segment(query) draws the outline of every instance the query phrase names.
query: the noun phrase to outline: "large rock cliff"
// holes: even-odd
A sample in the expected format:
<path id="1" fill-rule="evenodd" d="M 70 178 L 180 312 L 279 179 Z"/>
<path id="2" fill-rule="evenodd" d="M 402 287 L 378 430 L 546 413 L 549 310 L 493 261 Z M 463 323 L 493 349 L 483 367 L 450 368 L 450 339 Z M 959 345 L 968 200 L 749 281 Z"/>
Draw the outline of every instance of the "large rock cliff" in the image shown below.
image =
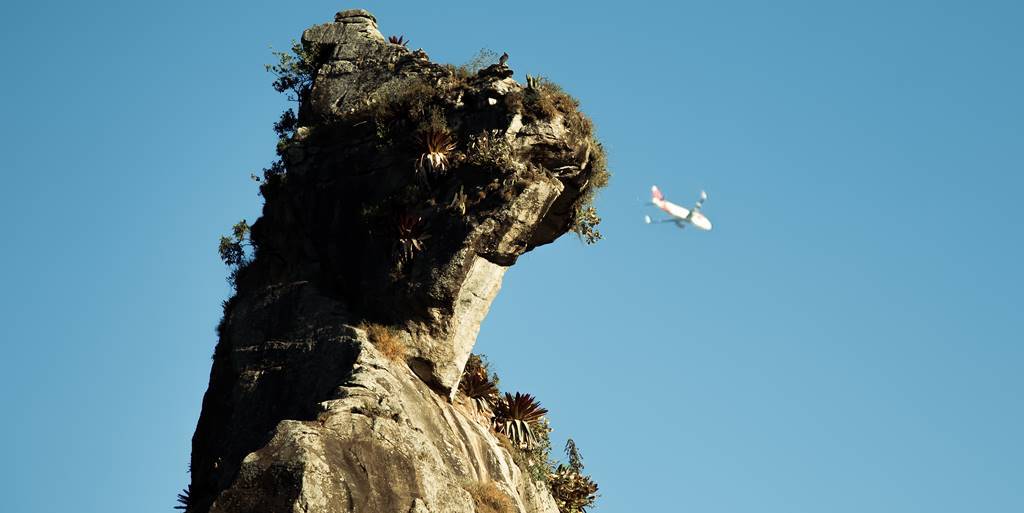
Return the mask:
<path id="1" fill-rule="evenodd" d="M 279 124 L 281 161 L 266 171 L 261 188 L 265 201 L 262 217 L 251 227 L 252 256 L 236 255 L 236 295 L 226 303 L 208 387 L 194 440 L 187 512 L 472 512 L 476 507 L 469 490 L 474 483 L 492 483 L 521 512 L 558 512 L 550 492 L 518 464 L 512 447 L 492 430 L 489 418 L 459 393 L 458 385 L 483 319 L 507 269 L 521 255 L 572 230 L 591 238 L 597 219 L 589 205 L 594 190 L 607 180 L 602 151 L 576 102 L 551 83 L 533 79 L 521 86 L 504 61 L 474 70 L 432 63 L 424 52 L 384 39 L 371 13 L 357 10 L 340 12 L 334 22 L 306 29 L 297 55 L 281 62 L 279 89 L 293 91 L 300 106 L 297 114 L 286 113 Z"/>

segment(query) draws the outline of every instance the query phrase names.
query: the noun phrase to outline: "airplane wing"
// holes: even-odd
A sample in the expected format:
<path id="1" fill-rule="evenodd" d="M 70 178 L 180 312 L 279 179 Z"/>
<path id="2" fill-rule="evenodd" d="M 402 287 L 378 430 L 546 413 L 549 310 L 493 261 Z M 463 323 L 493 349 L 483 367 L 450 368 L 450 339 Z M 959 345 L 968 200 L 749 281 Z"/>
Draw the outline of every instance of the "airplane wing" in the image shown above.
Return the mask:
<path id="1" fill-rule="evenodd" d="M 645 216 L 644 220 L 646 224 L 651 224 L 672 223 L 681 228 L 685 228 L 686 222 L 676 218 L 672 218 L 655 220 L 649 216 Z"/>

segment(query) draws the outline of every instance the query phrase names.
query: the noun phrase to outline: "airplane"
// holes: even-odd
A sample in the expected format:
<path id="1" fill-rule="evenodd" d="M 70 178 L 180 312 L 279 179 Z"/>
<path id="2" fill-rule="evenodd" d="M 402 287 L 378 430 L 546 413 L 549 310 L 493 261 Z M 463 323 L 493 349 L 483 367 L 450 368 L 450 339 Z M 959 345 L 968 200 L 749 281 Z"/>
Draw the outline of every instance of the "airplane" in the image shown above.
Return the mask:
<path id="1" fill-rule="evenodd" d="M 669 222 L 673 223 L 680 228 L 684 228 L 689 224 L 701 230 L 708 231 L 712 230 L 712 225 L 708 218 L 700 213 L 703 203 L 707 198 L 707 194 L 702 190 L 700 194 L 700 198 L 692 209 L 688 209 L 665 200 L 663 195 L 656 185 L 651 188 L 652 199 L 651 203 L 671 216 L 671 218 L 657 221 L 652 221 L 651 217 L 647 215 L 644 216 L 645 223 L 650 224 L 654 222 L 660 223 Z"/>

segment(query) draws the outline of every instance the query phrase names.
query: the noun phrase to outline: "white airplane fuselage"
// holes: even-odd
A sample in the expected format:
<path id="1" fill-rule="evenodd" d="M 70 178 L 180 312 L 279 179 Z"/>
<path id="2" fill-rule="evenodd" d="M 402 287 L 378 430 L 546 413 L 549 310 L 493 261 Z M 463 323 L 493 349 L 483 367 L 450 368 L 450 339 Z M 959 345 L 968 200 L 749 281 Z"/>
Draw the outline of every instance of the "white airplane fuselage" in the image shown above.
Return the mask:
<path id="1" fill-rule="evenodd" d="M 673 203 L 664 199 L 662 194 L 655 185 L 652 189 L 652 203 L 657 207 L 675 219 L 680 226 L 684 223 L 692 225 L 701 230 L 709 231 L 713 228 L 710 220 L 698 211 L 696 209 L 692 210 Z M 698 202 L 698 209 L 701 203 Z"/>

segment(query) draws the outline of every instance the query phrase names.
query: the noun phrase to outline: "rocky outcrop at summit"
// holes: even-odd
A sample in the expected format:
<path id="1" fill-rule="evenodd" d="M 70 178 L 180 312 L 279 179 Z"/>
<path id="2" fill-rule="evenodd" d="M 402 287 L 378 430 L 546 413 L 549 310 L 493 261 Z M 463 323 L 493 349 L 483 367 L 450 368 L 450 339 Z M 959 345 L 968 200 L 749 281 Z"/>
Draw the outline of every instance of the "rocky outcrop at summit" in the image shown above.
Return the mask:
<path id="1" fill-rule="evenodd" d="M 526 475 L 480 413 L 456 393 L 481 323 L 500 287 L 505 270 L 521 255 L 572 230 L 591 236 L 597 220 L 588 204 L 595 190 L 607 180 L 602 151 L 576 102 L 551 83 L 530 79 L 526 86 L 517 83 L 504 63 L 477 70 L 432 63 L 424 52 L 384 40 L 371 13 L 356 9 L 339 13 L 334 22 L 306 29 L 298 57 L 284 65 L 279 89 L 293 89 L 300 103 L 298 113 L 281 117 L 280 162 L 264 173 L 264 214 L 251 228 L 252 258 L 242 262 L 234 277 L 238 293 L 226 303 L 208 389 L 193 442 L 192 475 L 188 512 L 474 512 L 466 482 L 492 482 L 522 512 L 557 512 L 549 491 Z M 388 358 L 363 328 L 383 325 L 404 350 Z"/>

